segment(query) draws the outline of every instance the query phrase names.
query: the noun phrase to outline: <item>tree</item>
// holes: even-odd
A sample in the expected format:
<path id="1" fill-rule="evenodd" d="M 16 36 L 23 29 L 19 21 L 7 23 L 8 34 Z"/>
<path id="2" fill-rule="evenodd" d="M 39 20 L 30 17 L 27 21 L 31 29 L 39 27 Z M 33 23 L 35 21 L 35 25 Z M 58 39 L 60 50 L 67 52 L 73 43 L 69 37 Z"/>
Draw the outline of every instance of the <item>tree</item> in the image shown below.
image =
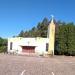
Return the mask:
<path id="1" fill-rule="evenodd" d="M 59 24 L 58 30 L 59 28 L 58 33 L 55 46 L 56 50 L 55 49 L 56 54 L 70 55 L 75 55 L 75 25 L 72 23 L 61 23 L 61 25 Z"/>
<path id="2" fill-rule="evenodd" d="M 22 30 L 19 34 L 18 36 L 20 37 L 24 37 L 24 31 Z"/>
<path id="3" fill-rule="evenodd" d="M 44 18 L 43 21 L 38 23 L 37 27 L 38 33 L 40 36 L 41 37 L 47 37 L 48 24 L 49 22 L 47 18 Z"/>
<path id="4" fill-rule="evenodd" d="M 29 31 L 25 31 L 24 33 L 23 29 L 18 36 L 23 37 L 47 37 L 47 33 L 48 25 L 49 22 L 47 18 L 44 18 L 43 21 L 38 23 L 36 27 L 34 27 L 30 30 Z"/>
<path id="5" fill-rule="evenodd" d="M 7 52 L 7 39 L 4 39 L 0 37 L 0 52 Z"/>

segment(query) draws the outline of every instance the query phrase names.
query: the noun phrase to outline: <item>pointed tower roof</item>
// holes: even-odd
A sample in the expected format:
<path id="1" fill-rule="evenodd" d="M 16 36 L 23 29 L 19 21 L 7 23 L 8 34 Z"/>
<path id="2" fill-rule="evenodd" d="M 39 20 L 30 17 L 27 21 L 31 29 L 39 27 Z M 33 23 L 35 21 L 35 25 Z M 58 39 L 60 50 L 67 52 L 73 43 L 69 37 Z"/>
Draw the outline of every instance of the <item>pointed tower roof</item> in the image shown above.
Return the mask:
<path id="1" fill-rule="evenodd" d="M 57 20 L 55 20 L 53 15 L 51 15 L 51 19 L 49 23 L 54 23 L 56 25 L 57 24 L 56 21 Z"/>
<path id="2" fill-rule="evenodd" d="M 51 20 L 52 24 L 54 21 L 54 17 L 55 16 L 51 15 L 52 19 Z"/>

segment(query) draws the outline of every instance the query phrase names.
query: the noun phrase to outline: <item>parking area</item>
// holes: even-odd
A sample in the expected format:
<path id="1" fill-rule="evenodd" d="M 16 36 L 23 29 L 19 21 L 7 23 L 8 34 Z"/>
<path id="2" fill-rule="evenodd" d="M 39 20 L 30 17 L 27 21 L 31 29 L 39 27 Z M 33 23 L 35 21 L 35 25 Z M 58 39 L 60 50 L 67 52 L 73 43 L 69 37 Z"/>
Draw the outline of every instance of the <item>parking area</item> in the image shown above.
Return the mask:
<path id="1" fill-rule="evenodd" d="M 16 55 L 12 55 L 4 54 L 0 54 L 0 75 L 75 75 L 75 57 L 60 56 L 46 57 L 32 56 L 22 56 L 18 55 L 20 56 Z"/>

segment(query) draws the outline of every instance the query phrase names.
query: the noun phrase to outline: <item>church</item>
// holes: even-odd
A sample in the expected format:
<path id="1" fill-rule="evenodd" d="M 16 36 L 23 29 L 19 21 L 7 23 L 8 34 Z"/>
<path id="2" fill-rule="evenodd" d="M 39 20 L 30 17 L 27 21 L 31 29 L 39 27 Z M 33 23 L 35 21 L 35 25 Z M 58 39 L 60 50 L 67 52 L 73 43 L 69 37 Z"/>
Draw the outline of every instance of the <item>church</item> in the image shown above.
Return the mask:
<path id="1" fill-rule="evenodd" d="M 7 49 L 8 53 L 21 54 L 36 54 L 40 55 L 49 54 L 54 55 L 54 51 L 55 37 L 55 29 L 56 25 L 54 21 L 54 20 L 53 16 L 48 26 L 48 37 L 46 38 L 39 37 L 35 37 L 31 38 L 32 37 L 29 38 L 25 37 L 27 38 L 20 37 L 8 38 L 8 51 Z"/>

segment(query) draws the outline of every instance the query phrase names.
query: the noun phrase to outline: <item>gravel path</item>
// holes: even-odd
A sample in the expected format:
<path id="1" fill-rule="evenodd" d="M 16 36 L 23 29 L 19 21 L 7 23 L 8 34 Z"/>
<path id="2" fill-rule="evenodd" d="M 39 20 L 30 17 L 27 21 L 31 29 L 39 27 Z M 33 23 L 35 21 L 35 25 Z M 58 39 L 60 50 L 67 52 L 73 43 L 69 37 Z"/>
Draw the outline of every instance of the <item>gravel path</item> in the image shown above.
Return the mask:
<path id="1" fill-rule="evenodd" d="M 35 57 L 37 56 L 34 57 L 30 56 L 32 57 L 28 56 L 18 56 L 10 55 L 4 54 L 6 55 L 0 54 L 0 75 L 75 75 L 75 57 L 71 57 L 61 56 L 56 56 L 48 58 L 46 57 Z"/>

